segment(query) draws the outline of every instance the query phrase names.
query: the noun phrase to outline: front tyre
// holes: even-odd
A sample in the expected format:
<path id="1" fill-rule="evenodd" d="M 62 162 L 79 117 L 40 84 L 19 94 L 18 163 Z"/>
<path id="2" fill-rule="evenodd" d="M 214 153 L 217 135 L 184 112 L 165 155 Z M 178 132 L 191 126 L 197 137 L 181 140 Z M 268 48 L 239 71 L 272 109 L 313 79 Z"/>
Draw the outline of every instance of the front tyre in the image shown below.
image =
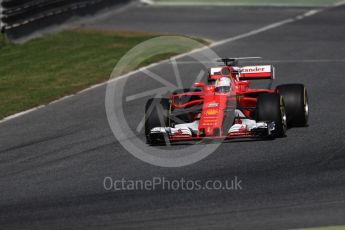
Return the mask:
<path id="1" fill-rule="evenodd" d="M 286 85 L 281 85 L 276 88 L 277 93 L 279 93 L 284 99 L 286 111 L 287 119 L 287 123 L 289 127 L 296 127 L 307 126 L 308 123 L 309 113 L 308 95 L 306 87 L 302 84 L 284 84 Z"/>
<path id="2" fill-rule="evenodd" d="M 167 140 L 167 137 L 163 135 L 150 135 L 151 128 L 152 129 L 158 127 L 168 127 L 169 125 L 169 120 L 170 104 L 169 99 L 163 98 L 152 98 L 147 101 L 145 108 L 145 133 L 146 139 L 148 144 L 165 144 Z"/>
<path id="3" fill-rule="evenodd" d="M 284 137 L 286 134 L 287 127 L 286 118 L 285 107 L 283 98 L 279 94 L 273 93 L 275 94 L 260 94 L 257 99 L 257 121 L 273 121 L 275 124 L 275 129 L 273 132 L 273 136 L 278 137 Z"/>

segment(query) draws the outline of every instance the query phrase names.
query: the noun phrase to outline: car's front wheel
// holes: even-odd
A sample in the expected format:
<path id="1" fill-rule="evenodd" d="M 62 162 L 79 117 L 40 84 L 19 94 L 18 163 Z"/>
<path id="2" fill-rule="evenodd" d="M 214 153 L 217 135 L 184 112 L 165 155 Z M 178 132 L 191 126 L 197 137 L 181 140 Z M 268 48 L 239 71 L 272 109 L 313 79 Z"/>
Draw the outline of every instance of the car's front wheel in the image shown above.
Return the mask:
<path id="1" fill-rule="evenodd" d="M 270 93 L 268 94 L 262 94 L 258 96 L 257 101 L 257 121 L 273 121 L 275 124 L 275 129 L 272 134 L 276 137 L 284 137 L 286 134 L 287 127 L 286 118 L 285 107 L 283 97 L 278 94 L 274 93 Z"/>
<path id="2" fill-rule="evenodd" d="M 300 126 L 306 126 L 308 123 L 309 114 L 309 110 L 308 95 L 306 87 L 302 84 L 287 84 L 285 85 L 281 85 L 276 88 L 277 93 L 279 93 L 284 99 L 287 117 L 287 123 L 289 127 Z"/>
<path id="3" fill-rule="evenodd" d="M 147 101 L 145 108 L 145 133 L 146 139 L 148 144 L 162 144 L 166 143 L 166 136 L 159 134 L 155 135 L 151 135 L 150 132 L 153 128 L 160 127 L 168 127 L 169 123 L 169 116 L 170 104 L 169 99 L 165 98 L 152 98 Z"/>

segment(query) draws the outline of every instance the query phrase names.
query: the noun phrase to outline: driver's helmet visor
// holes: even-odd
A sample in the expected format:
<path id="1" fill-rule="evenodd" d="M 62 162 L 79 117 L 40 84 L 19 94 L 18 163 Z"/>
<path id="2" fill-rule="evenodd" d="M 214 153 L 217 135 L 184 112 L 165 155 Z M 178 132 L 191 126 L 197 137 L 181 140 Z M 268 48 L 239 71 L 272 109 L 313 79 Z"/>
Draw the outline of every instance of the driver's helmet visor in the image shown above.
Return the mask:
<path id="1" fill-rule="evenodd" d="M 216 86 L 215 91 L 219 93 L 223 93 L 230 92 L 230 88 L 232 87 L 229 86 L 219 86 L 221 87 L 217 87 Z"/>
<path id="2" fill-rule="evenodd" d="M 223 78 L 218 79 L 215 84 L 215 91 L 220 93 L 229 92 L 231 88 L 231 81 L 230 79 L 226 77 L 221 77 Z"/>

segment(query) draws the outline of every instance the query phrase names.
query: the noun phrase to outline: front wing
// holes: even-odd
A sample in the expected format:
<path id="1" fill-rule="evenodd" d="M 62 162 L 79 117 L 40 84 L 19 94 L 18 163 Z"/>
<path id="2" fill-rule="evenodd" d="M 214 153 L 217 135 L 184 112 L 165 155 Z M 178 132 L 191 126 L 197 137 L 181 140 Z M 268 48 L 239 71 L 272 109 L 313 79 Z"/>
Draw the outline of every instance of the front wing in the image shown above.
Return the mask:
<path id="1" fill-rule="evenodd" d="M 247 138 L 267 138 L 272 137 L 275 129 L 275 122 L 258 122 L 255 128 L 248 129 L 239 125 L 233 125 L 226 136 L 222 135 L 210 136 L 202 136 L 198 135 L 197 131 L 187 127 L 183 128 L 158 127 L 151 129 L 148 139 L 153 140 L 158 142 L 162 141 L 166 142 L 168 139 L 170 142 L 187 141 L 199 140 L 208 139 L 224 139 Z"/>

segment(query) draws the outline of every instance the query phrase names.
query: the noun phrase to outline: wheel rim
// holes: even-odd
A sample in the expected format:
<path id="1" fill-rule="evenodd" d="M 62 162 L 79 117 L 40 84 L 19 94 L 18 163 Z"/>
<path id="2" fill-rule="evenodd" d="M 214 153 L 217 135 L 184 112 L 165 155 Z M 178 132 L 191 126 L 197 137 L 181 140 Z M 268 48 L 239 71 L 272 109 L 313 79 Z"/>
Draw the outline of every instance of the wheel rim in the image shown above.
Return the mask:
<path id="1" fill-rule="evenodd" d="M 287 129 L 287 120 L 284 106 L 282 106 L 282 120 L 284 132 L 285 133 Z"/>
<path id="2" fill-rule="evenodd" d="M 281 101 L 280 105 L 281 103 L 280 110 L 281 110 L 282 124 L 284 133 L 284 135 L 287 129 L 287 118 L 285 109 L 285 105 L 282 97 L 281 96 L 280 103 Z"/>
<path id="3" fill-rule="evenodd" d="M 305 120 L 307 123 L 309 116 L 309 108 L 308 101 L 308 97 L 306 89 L 304 89 L 304 110 Z"/>

